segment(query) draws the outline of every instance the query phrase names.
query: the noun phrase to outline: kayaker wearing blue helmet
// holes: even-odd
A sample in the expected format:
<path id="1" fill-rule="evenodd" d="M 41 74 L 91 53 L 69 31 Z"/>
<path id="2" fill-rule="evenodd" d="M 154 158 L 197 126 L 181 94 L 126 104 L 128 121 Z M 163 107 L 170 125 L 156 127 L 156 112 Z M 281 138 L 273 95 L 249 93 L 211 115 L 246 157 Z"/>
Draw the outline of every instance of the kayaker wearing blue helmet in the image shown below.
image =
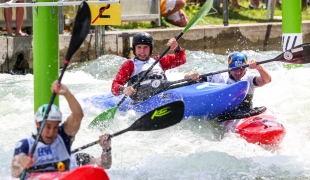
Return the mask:
<path id="1" fill-rule="evenodd" d="M 69 171 L 70 163 L 71 139 L 76 135 L 80 127 L 81 121 L 84 115 L 81 106 L 65 85 L 61 84 L 56 80 L 52 85 L 52 92 L 64 96 L 68 103 L 71 113 L 62 124 L 62 113 L 56 105 L 52 105 L 41 134 L 37 145 L 32 158 L 28 156 L 33 145 L 42 121 L 48 106 L 47 104 L 40 106 L 37 111 L 34 118 L 35 122 L 36 130 L 33 135 L 18 142 L 15 147 L 13 161 L 12 159 L 11 175 L 16 178 L 20 177 L 21 173 L 25 168 L 29 172 L 33 172 L 42 170 L 53 171 L 57 170 L 57 163 L 61 162 L 65 165 L 65 169 Z"/>
<path id="2" fill-rule="evenodd" d="M 234 111 L 245 111 L 254 110 L 252 101 L 254 93 L 255 88 L 263 86 L 271 82 L 271 76 L 263 66 L 257 64 L 257 60 L 248 61 L 246 54 L 239 52 L 234 52 L 228 55 L 228 68 L 234 68 L 239 67 L 243 65 L 248 64 L 250 69 L 256 69 L 260 75 L 249 73 L 248 74 L 246 68 L 241 68 L 236 70 L 232 70 L 227 73 L 224 73 L 213 75 L 208 76 L 201 78 L 199 73 L 189 73 L 185 75 L 185 78 L 190 78 L 196 81 L 198 80 L 210 82 L 230 84 L 236 83 L 238 81 L 249 81 L 249 89 L 247 94 L 242 103 L 237 107 L 236 107 Z M 226 118 L 222 117 L 221 119 L 231 118 L 230 116 L 224 115 Z M 263 111 L 261 107 L 259 109 Z M 265 106 L 263 109 L 266 110 Z"/>

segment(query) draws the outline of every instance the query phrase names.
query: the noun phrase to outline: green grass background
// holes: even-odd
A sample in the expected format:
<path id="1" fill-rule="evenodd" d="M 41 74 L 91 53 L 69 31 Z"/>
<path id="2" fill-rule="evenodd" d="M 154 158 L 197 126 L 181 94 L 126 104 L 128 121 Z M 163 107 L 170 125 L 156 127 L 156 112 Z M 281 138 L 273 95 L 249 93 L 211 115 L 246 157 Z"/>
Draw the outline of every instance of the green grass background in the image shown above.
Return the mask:
<path id="1" fill-rule="evenodd" d="M 276 7 L 274 14 L 275 19 L 266 20 L 267 9 L 249 9 L 250 1 L 248 0 L 238 0 L 239 4 L 245 8 L 238 9 L 232 9 L 229 4 L 229 24 L 235 24 L 256 23 L 277 22 L 281 22 L 282 11 L 281 6 Z M 138 29 L 159 28 L 163 28 L 176 27 L 172 25 L 163 21 L 161 27 L 157 27 L 154 22 L 144 21 L 139 22 L 132 22 L 124 23 L 118 26 L 109 26 L 108 30 L 109 29 Z M 212 8 L 209 14 L 196 24 L 199 25 L 223 25 L 222 3 L 220 11 L 221 12 L 217 12 Z M 184 9 L 185 12 L 189 20 L 199 11 L 200 5 L 194 2 L 189 2 Z M 302 10 L 302 20 L 310 20 L 310 6 Z M 267 6 L 266 4 L 262 3 L 262 5 Z M 165 26 L 166 23 L 169 26 Z"/>

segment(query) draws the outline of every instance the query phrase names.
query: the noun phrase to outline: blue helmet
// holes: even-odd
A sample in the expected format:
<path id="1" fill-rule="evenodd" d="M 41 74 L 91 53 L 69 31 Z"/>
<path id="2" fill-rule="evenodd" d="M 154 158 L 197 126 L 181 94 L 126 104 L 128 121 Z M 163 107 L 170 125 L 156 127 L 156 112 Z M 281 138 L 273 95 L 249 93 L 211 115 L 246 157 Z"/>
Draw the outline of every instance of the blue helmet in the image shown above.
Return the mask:
<path id="1" fill-rule="evenodd" d="M 229 53 L 228 60 L 228 64 L 229 68 L 232 68 L 239 67 L 248 63 L 248 59 L 246 55 L 244 53 L 238 52 L 234 52 L 230 54 Z"/>

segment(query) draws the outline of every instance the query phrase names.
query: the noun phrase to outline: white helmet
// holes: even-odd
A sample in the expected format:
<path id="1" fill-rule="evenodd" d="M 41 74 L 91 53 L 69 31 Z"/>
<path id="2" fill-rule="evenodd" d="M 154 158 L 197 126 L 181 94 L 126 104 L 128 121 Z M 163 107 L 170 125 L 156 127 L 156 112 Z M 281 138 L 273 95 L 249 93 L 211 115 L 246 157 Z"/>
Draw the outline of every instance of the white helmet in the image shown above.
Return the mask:
<path id="1" fill-rule="evenodd" d="M 52 105 L 50 111 L 48 115 L 47 120 L 54 121 L 62 121 L 62 114 L 59 109 L 56 105 Z M 38 122 L 42 122 L 46 111 L 48 107 L 48 104 L 43 104 L 45 105 L 40 106 L 35 115 L 35 120 Z"/>

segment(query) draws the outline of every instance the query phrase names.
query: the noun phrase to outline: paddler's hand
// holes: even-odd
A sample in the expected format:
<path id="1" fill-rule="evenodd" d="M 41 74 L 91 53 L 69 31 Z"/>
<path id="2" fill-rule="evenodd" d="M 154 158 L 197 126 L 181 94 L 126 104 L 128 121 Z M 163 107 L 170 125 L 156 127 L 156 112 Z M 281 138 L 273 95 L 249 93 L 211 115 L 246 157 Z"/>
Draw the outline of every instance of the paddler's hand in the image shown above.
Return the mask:
<path id="1" fill-rule="evenodd" d="M 188 78 L 189 78 L 193 80 L 193 81 L 197 81 L 201 80 L 200 75 L 199 73 L 189 73 L 187 74 L 183 77 Z"/>
<path id="2" fill-rule="evenodd" d="M 15 155 L 12 160 L 11 173 L 12 177 L 17 178 L 19 178 L 24 170 L 26 169 L 24 168 L 28 168 L 34 163 L 34 159 L 32 159 L 29 157 L 24 153 L 20 153 L 20 154 Z"/>
<path id="3" fill-rule="evenodd" d="M 106 149 L 107 150 L 111 148 L 111 138 L 109 138 L 110 136 L 110 134 L 106 134 L 99 136 L 99 143 L 102 148 L 102 149 Z"/>
<path id="4" fill-rule="evenodd" d="M 252 60 L 250 61 L 249 62 L 249 68 L 252 69 L 257 69 L 258 70 L 262 68 L 262 66 L 258 64 L 257 65 L 258 60 Z"/>
<path id="5" fill-rule="evenodd" d="M 19 178 L 24 170 L 28 168 L 33 164 L 35 160 L 28 157 L 25 153 L 21 153 L 19 154 L 14 156 L 12 160 L 11 173 L 12 177 L 17 178 Z"/>
<path id="6" fill-rule="evenodd" d="M 178 43 L 175 38 L 172 38 L 168 41 L 167 46 L 170 46 L 170 50 L 174 50 L 178 47 Z"/>
<path id="7" fill-rule="evenodd" d="M 64 85 L 58 82 L 58 80 L 54 81 L 51 88 L 52 92 L 53 92 L 60 95 L 67 95 L 65 94 L 69 92 L 68 88 Z"/>
<path id="8" fill-rule="evenodd" d="M 136 94 L 136 90 L 132 88 L 134 87 L 130 86 L 127 86 L 129 87 L 126 87 L 123 91 L 124 94 L 128 96 L 130 96 L 134 94 L 135 92 Z"/>
<path id="9" fill-rule="evenodd" d="M 29 169 L 35 161 L 35 159 L 34 158 L 30 158 L 29 156 L 24 155 L 21 160 L 21 165 L 23 169 Z"/>

